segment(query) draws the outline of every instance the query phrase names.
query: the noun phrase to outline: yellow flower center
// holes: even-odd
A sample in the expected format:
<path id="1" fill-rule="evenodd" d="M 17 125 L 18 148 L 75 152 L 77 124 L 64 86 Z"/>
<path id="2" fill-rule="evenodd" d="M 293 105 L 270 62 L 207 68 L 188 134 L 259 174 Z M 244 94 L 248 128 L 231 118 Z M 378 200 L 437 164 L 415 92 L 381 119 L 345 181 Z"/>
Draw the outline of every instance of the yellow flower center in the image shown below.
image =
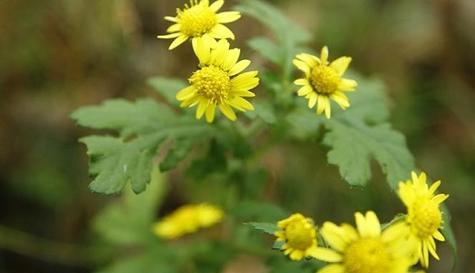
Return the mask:
<path id="1" fill-rule="evenodd" d="M 330 94 L 335 92 L 338 88 L 339 82 L 340 84 L 341 79 L 337 72 L 332 68 L 326 65 L 318 65 L 313 68 L 311 72 L 310 81 L 315 90 L 319 93 L 324 94 Z"/>
<path id="2" fill-rule="evenodd" d="M 315 239 L 314 236 L 313 226 L 308 223 L 300 221 L 296 221 L 290 223 L 284 230 L 285 236 L 287 240 L 286 241 L 289 247 L 294 249 L 305 250 L 313 245 Z"/>
<path id="3" fill-rule="evenodd" d="M 344 258 L 343 262 L 347 273 L 376 273 L 389 272 L 391 265 L 391 258 L 384 243 L 378 238 L 360 238 L 348 246 L 344 254 Z"/>
<path id="4" fill-rule="evenodd" d="M 422 199 L 415 201 L 409 213 L 408 220 L 412 225 L 411 225 L 413 229 L 419 238 L 426 238 L 433 235 L 436 230 L 441 226 L 442 222 L 442 215 L 440 210 L 438 204 L 431 200 L 426 198 Z"/>
<path id="5" fill-rule="evenodd" d="M 228 73 L 219 68 L 212 66 L 207 66 L 193 73 L 189 80 L 192 85 L 196 88 L 198 94 L 204 97 L 209 100 L 215 104 L 219 104 L 228 99 L 229 94 L 231 90 L 231 81 Z"/>
<path id="6" fill-rule="evenodd" d="M 208 32 L 217 24 L 218 20 L 215 12 L 208 7 L 205 7 L 201 5 L 195 5 L 189 8 L 188 8 L 183 11 L 179 11 L 178 16 L 178 21 L 180 25 L 180 31 L 186 35 L 190 37 L 199 37 Z"/>

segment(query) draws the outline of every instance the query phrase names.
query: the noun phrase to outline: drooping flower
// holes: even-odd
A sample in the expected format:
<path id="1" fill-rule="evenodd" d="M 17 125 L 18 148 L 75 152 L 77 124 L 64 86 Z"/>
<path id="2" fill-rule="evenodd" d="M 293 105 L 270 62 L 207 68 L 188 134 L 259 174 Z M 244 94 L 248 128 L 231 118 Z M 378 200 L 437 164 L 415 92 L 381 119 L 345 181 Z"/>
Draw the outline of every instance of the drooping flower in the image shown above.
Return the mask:
<path id="1" fill-rule="evenodd" d="M 316 113 L 321 115 L 324 111 L 326 118 L 331 118 L 331 100 L 335 101 L 342 109 L 347 109 L 350 105 L 349 100 L 344 92 L 354 91 L 357 86 L 357 82 L 353 80 L 343 78 L 343 75 L 347 69 L 351 61 L 351 57 L 341 57 L 330 63 L 328 61 L 329 49 L 325 46 L 321 51 L 320 58 L 309 54 L 304 53 L 297 55 L 293 62 L 296 67 L 305 73 L 303 78 L 297 79 L 294 83 L 302 87 L 298 91 L 298 96 L 304 96 L 308 101 L 308 106 L 310 109 L 316 106 Z"/>
<path id="2" fill-rule="evenodd" d="M 159 35 L 158 38 L 165 39 L 174 39 L 174 40 L 169 47 L 170 51 L 190 39 L 204 39 L 207 43 L 214 44 L 216 43 L 215 39 L 234 39 L 235 37 L 232 31 L 223 24 L 234 22 L 241 17 L 240 13 L 236 11 L 232 11 L 217 13 L 224 4 L 224 0 L 217 0 L 210 5 L 209 0 L 190 0 L 190 5 L 186 4 L 184 9 L 177 9 L 177 13 L 176 17 L 166 16 L 165 20 L 175 23 L 167 29 L 168 35 Z"/>
<path id="3" fill-rule="evenodd" d="M 312 219 L 304 217 L 302 214 L 296 213 L 285 219 L 278 222 L 278 227 L 281 229 L 275 233 L 278 242 L 283 242 L 282 250 L 284 251 L 284 254 L 289 256 L 293 260 L 300 260 L 303 258 L 313 256 L 315 251 L 317 248 L 317 238 L 316 240 L 317 232 Z"/>
<path id="4" fill-rule="evenodd" d="M 327 221 L 320 230 L 321 235 L 331 248 L 318 248 L 316 252 L 316 258 L 329 263 L 329 264 L 322 269 L 317 273 L 406 273 L 414 260 L 415 242 L 411 240 L 407 240 L 408 236 L 408 229 L 389 227 L 382 231 L 380 223 L 375 213 L 370 211 L 364 215 L 360 213 L 355 213 L 356 225 L 356 229 L 352 226 L 348 224 L 343 224 L 339 226 Z"/>
<path id="5" fill-rule="evenodd" d="M 399 183 L 399 189 L 398 193 L 401 199 L 407 208 L 407 216 L 405 222 L 410 227 L 411 233 L 418 241 L 418 257 L 422 265 L 427 268 L 429 265 L 429 252 L 435 259 L 440 260 L 436 252 L 436 245 L 435 240 L 442 241 L 446 240 L 440 231 L 443 226 L 443 213 L 440 208 L 440 204 L 450 196 L 446 194 L 434 194 L 442 182 L 437 181 L 429 187 L 427 183 L 427 176 L 423 171 L 419 176 L 413 171 L 411 175 L 412 180 Z"/>
<path id="6" fill-rule="evenodd" d="M 157 236 L 167 239 L 175 239 L 187 234 L 193 233 L 200 229 L 209 227 L 221 221 L 224 213 L 220 208 L 209 204 L 201 203 L 203 204 L 192 204 L 184 205 L 162 219 L 154 225 L 153 230 Z"/>
<path id="7" fill-rule="evenodd" d="M 197 106 L 196 118 L 201 119 L 205 114 L 207 122 L 212 123 L 215 117 L 215 111 L 217 107 L 230 120 L 235 121 L 237 118 L 233 108 L 242 111 L 247 111 L 254 110 L 253 105 L 244 98 L 256 96 L 248 90 L 255 88 L 259 84 L 258 71 L 240 73 L 249 66 L 251 62 L 247 60 L 238 61 L 240 53 L 240 49 L 229 49 L 229 43 L 224 39 L 219 41 L 215 47 L 201 40 L 193 40 L 193 49 L 200 62 L 198 70 L 193 73 L 189 79 L 190 86 L 177 93 L 176 98 L 181 102 L 181 107 L 190 107 Z"/>

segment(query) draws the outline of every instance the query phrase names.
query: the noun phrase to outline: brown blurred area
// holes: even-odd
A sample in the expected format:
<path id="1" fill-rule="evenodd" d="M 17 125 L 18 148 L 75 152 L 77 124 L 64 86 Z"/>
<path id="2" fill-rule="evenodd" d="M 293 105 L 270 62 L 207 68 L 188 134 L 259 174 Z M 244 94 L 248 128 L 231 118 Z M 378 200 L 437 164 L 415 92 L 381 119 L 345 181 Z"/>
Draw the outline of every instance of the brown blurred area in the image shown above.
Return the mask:
<path id="1" fill-rule="evenodd" d="M 195 65 L 190 47 L 181 47 L 172 53 L 167 50 L 169 42 L 156 39 L 156 35 L 165 32 L 167 25 L 162 16 L 173 14 L 184 1 L 152 0 L 106 0 L 96 1 L 74 0 L 63 1 L 55 0 L 1 0 L 0 8 L 0 272 L 90 272 L 90 258 L 77 256 L 83 250 L 72 247 L 89 241 L 89 221 L 109 198 L 89 193 L 86 150 L 76 140 L 89 132 L 75 126 L 69 117 L 70 112 L 82 105 L 96 104 L 107 98 L 120 97 L 131 99 L 144 96 L 156 96 L 145 83 L 148 77 L 156 75 L 186 78 Z M 456 272 L 469 272 L 475 264 L 471 258 L 475 253 L 475 197 L 475 67 L 475 1 L 471 0 L 314 0 L 290 1 L 283 0 L 271 2 L 313 33 L 314 41 L 310 46 L 316 50 L 328 44 L 331 56 L 348 55 L 353 57 L 353 67 L 364 75 L 382 77 L 389 86 L 394 126 L 404 133 L 421 169 L 444 182 L 442 190 L 450 194 L 448 205 L 452 213 L 459 254 Z M 238 37 L 234 46 L 245 47 L 246 39 L 265 32 L 263 28 L 250 18 L 244 18 L 231 26 Z M 445 260 L 434 265 L 428 272 L 449 272 L 451 264 L 448 246 L 440 249 Z M 227 1 L 226 8 L 230 8 L 240 1 Z M 244 50 L 244 54 L 253 57 L 251 50 Z M 44 243 L 43 239 L 56 244 Z"/>

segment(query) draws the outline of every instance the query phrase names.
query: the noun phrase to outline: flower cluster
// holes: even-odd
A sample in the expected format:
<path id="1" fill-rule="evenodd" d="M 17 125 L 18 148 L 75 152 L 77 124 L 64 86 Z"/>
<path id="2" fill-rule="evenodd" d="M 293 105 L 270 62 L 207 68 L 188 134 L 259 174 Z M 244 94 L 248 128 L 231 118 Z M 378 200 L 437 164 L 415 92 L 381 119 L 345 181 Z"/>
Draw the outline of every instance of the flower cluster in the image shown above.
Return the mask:
<path id="1" fill-rule="evenodd" d="M 153 230 L 157 236 L 167 239 L 175 239 L 187 234 L 193 233 L 202 228 L 206 228 L 220 222 L 223 217 L 223 212 L 220 208 L 207 204 L 204 203 L 200 204 L 192 204 L 184 205 L 162 219 L 154 225 Z"/>
<path id="2" fill-rule="evenodd" d="M 253 105 L 246 99 L 256 95 L 250 91 L 259 85 L 258 71 L 253 71 L 242 73 L 251 63 L 248 59 L 239 61 L 240 49 L 230 49 L 230 43 L 225 39 L 234 39 L 235 37 L 232 31 L 224 25 L 238 20 L 241 16 L 238 11 L 218 12 L 224 4 L 224 0 L 219 0 L 211 3 L 207 0 L 190 0 L 190 4 L 183 9 L 177 9 L 176 17 L 168 16 L 164 19 L 175 23 L 168 28 L 169 35 L 159 35 L 158 38 L 167 39 L 174 39 L 169 48 L 171 50 L 191 39 L 194 52 L 199 61 L 198 70 L 192 73 L 188 80 L 190 85 L 179 92 L 176 97 L 181 103 L 181 107 L 197 107 L 196 118 L 201 119 L 204 115 L 209 123 L 214 122 L 216 109 L 229 119 L 235 121 L 237 117 L 234 109 L 244 112 L 254 110 Z"/>
<path id="3" fill-rule="evenodd" d="M 389 224 L 383 229 L 378 218 L 374 212 L 370 211 L 365 214 L 357 212 L 355 216 L 356 227 L 349 224 L 337 225 L 331 222 L 325 222 L 318 232 L 311 219 L 299 214 L 293 214 L 288 218 L 278 222 L 279 231 L 275 233 L 278 242 L 283 242 L 281 250 L 293 260 L 300 260 L 304 258 L 313 258 L 329 263 L 318 273 L 377 273 L 381 272 L 394 273 L 409 273 L 409 268 L 420 260 L 422 266 L 427 268 L 429 264 L 428 252 L 438 260 L 434 239 L 444 242 L 444 238 L 440 231 L 442 227 L 442 212 L 439 206 L 449 196 L 445 194 L 434 194 L 440 184 L 439 180 L 429 187 L 426 180 L 426 174 L 422 173 L 418 176 L 413 171 L 412 180 L 405 182 L 400 182 L 398 194 L 407 208 L 407 215 Z M 317 242 L 318 234 L 326 244 L 319 246 Z"/>

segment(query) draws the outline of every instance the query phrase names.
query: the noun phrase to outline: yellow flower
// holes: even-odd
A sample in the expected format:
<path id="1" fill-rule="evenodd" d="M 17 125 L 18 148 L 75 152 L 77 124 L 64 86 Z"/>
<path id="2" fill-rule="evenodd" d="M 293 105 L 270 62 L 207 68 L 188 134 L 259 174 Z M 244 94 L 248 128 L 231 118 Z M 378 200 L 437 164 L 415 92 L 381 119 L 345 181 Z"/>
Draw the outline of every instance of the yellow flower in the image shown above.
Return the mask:
<path id="1" fill-rule="evenodd" d="M 331 118 L 331 109 L 330 100 L 334 100 L 343 110 L 350 106 L 349 99 L 343 92 L 354 91 L 357 86 L 357 82 L 353 80 L 342 78 L 351 61 L 351 57 L 341 57 L 329 64 L 328 59 L 329 52 L 326 46 L 321 51 L 320 58 L 309 54 L 304 53 L 297 55 L 293 62 L 296 67 L 305 73 L 305 78 L 297 79 L 294 83 L 302 87 L 298 91 L 298 96 L 304 96 L 308 101 L 308 107 L 311 109 L 317 105 L 316 113 L 321 115 L 324 111 L 327 118 Z"/>
<path id="2" fill-rule="evenodd" d="M 278 222 L 278 227 L 281 229 L 275 233 L 278 241 L 284 242 L 282 247 L 285 255 L 289 255 L 290 259 L 295 260 L 300 260 L 303 258 L 313 256 L 314 252 L 317 248 L 316 229 L 311 218 L 305 218 L 302 214 L 296 213 L 285 219 Z"/>
<path id="3" fill-rule="evenodd" d="M 181 107 L 190 107 L 197 106 L 196 118 L 201 119 L 205 114 L 207 122 L 211 123 L 214 120 L 216 107 L 229 119 L 233 121 L 237 119 L 236 115 L 232 107 L 241 111 L 255 110 L 253 106 L 245 97 L 253 97 L 256 95 L 248 90 L 255 88 L 259 84 L 258 71 L 240 73 L 249 66 L 251 62 L 247 60 L 238 61 L 240 53 L 240 49 L 229 49 L 229 43 L 225 40 L 220 40 L 215 47 L 201 40 L 193 40 L 193 49 L 200 62 L 198 70 L 193 73 L 189 79 L 190 86 L 177 93 L 176 98 L 181 102 Z"/>
<path id="4" fill-rule="evenodd" d="M 169 215 L 166 216 L 154 225 L 153 230 L 157 236 L 167 239 L 175 239 L 187 234 L 194 233 L 199 229 L 209 227 L 221 221 L 223 217 L 223 212 L 220 208 L 207 204 L 203 203 L 201 204 L 190 204 L 180 207 Z"/>
<path id="5" fill-rule="evenodd" d="M 429 252 L 435 259 L 439 260 L 436 250 L 435 239 L 441 241 L 445 241 L 445 238 L 439 230 L 442 229 L 443 223 L 442 212 L 439 205 L 450 196 L 446 194 L 435 194 L 436 190 L 440 186 L 441 182 L 437 181 L 428 187 L 426 174 L 422 172 L 419 177 L 415 172 L 412 172 L 412 181 L 400 182 L 398 194 L 407 208 L 406 224 L 410 226 L 411 234 L 418 240 L 418 257 L 424 267 L 429 267 Z"/>
<path id="6" fill-rule="evenodd" d="M 191 38 L 192 40 L 203 39 L 208 43 L 214 44 L 216 39 L 235 39 L 234 35 L 231 30 L 222 24 L 234 22 L 239 19 L 241 16 L 239 12 L 233 11 L 217 13 L 224 3 L 224 0 L 219 0 L 214 2 L 210 5 L 209 0 L 190 0 L 190 5 L 185 4 L 185 8 L 183 10 L 177 9 L 177 17 L 166 16 L 164 19 L 174 23 L 166 31 L 171 34 L 163 35 L 159 35 L 158 38 L 165 39 L 174 39 L 169 48 L 171 50 L 177 47 Z"/>
<path id="7" fill-rule="evenodd" d="M 390 226 L 381 232 L 380 222 L 374 212 L 368 211 L 365 216 L 359 212 L 355 214 L 357 228 L 347 224 L 343 224 L 339 226 L 327 221 L 320 230 L 322 236 L 331 248 L 318 248 L 316 252 L 316 258 L 331 263 L 317 273 L 406 273 L 414 260 L 415 242 L 408 239 L 408 229 Z"/>

